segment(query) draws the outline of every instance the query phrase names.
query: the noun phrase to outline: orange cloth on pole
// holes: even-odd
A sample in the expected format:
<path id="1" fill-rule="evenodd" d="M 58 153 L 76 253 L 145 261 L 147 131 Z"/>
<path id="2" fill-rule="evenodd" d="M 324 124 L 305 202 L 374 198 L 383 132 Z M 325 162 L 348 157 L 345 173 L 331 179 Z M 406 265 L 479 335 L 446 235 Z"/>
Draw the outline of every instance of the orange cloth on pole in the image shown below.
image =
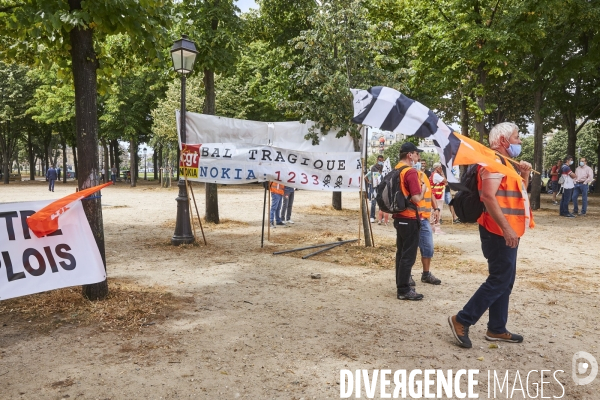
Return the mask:
<path id="1" fill-rule="evenodd" d="M 58 218 L 64 213 L 69 210 L 69 205 L 98 191 L 107 186 L 112 184 L 112 181 L 92 188 L 82 190 L 66 196 L 51 203 L 34 214 L 27 218 L 27 223 L 32 232 L 38 237 L 42 237 L 50 234 L 58 230 Z"/>

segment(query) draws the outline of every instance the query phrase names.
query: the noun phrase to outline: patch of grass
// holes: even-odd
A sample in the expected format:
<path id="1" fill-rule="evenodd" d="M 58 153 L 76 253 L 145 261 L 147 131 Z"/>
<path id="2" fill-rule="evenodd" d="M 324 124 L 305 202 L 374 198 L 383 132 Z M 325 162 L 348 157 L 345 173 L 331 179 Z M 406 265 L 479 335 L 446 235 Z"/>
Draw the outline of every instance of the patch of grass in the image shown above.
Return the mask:
<path id="1" fill-rule="evenodd" d="M 103 301 L 90 301 L 84 298 L 81 291 L 81 287 L 70 287 L 7 300 L 0 302 L 0 324 L 7 324 L 24 323 L 36 330 L 47 331 L 66 325 L 87 326 L 97 324 L 104 330 L 141 330 L 144 325 L 157 321 L 163 320 L 166 316 L 183 305 L 190 302 L 190 298 L 178 297 L 174 296 L 164 288 L 159 286 L 143 286 L 121 279 L 109 279 L 109 296 Z"/>

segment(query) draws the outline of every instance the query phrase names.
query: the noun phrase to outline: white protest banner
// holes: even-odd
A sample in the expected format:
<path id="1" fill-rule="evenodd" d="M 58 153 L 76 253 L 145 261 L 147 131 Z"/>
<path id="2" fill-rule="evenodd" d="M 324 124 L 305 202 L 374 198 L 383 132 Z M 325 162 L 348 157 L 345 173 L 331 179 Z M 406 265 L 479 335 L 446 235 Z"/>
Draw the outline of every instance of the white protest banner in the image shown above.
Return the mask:
<path id="1" fill-rule="evenodd" d="M 80 201 L 73 203 L 68 212 L 61 216 L 59 223 L 59 230 L 50 235 L 38 239 L 30 230 L 25 220 L 52 201 L 37 201 L 35 202 L 9 203 L 0 204 L 0 300 L 71 286 L 97 283 L 106 279 L 106 275 L 100 254 L 85 215 Z"/>
<path id="2" fill-rule="evenodd" d="M 187 175 L 188 180 L 203 182 L 227 184 L 237 184 L 267 181 L 281 182 L 286 186 L 308 190 L 337 191 L 358 191 L 360 187 L 361 172 L 360 153 L 356 152 L 312 152 L 298 151 L 270 146 L 259 146 L 241 143 L 205 143 L 201 144 L 184 144 L 181 152 L 180 175 Z"/>

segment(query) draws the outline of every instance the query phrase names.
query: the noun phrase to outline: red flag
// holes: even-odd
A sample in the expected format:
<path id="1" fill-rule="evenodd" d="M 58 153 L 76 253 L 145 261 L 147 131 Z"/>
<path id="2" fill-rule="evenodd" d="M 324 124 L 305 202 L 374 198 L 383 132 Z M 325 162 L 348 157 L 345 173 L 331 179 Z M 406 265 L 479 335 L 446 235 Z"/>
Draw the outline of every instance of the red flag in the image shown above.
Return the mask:
<path id="1" fill-rule="evenodd" d="M 34 214 L 27 218 L 27 223 L 32 232 L 38 237 L 42 237 L 50 234 L 58 230 L 58 218 L 69 209 L 69 205 L 98 191 L 107 186 L 112 184 L 112 182 L 107 183 L 73 193 L 60 199 L 56 200 Z"/>

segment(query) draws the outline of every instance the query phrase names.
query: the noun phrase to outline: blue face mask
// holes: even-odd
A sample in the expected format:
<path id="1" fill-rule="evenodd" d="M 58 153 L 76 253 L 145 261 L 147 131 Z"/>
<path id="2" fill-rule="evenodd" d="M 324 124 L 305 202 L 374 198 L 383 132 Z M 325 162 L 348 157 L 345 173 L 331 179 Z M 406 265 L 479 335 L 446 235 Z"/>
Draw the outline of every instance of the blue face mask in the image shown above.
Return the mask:
<path id="1" fill-rule="evenodd" d="M 520 155 L 522 148 L 523 147 L 519 144 L 510 144 L 507 150 L 509 156 L 514 158 Z"/>
<path id="2" fill-rule="evenodd" d="M 580 162 L 579 164 L 580 166 L 584 166 L 586 164 L 584 162 Z"/>
<path id="3" fill-rule="evenodd" d="M 378 165 L 383 166 L 384 162 L 383 164 L 383 161 L 378 161 L 378 163 L 377 161 Z"/>
<path id="4" fill-rule="evenodd" d="M 421 168 L 421 162 L 418 162 L 414 164 L 413 167 L 414 168 L 418 170 L 422 169 Z"/>

